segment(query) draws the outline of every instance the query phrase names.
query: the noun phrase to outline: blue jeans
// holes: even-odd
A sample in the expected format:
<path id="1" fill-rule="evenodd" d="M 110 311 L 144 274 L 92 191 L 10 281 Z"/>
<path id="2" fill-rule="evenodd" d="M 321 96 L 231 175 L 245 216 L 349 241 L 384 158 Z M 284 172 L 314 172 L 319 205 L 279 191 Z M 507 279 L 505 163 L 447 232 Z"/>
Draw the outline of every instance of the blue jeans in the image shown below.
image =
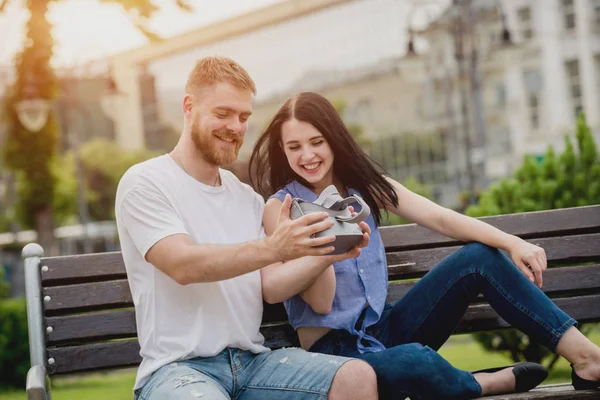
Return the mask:
<path id="1" fill-rule="evenodd" d="M 310 353 L 300 349 L 282 349 L 255 354 L 233 348 L 227 348 L 216 356 L 204 358 L 200 357 L 173 363 L 164 366 L 154 373 L 142 388 L 136 390 L 134 400 L 195 400 L 199 399 L 214 400 L 236 399 L 243 400 L 277 400 L 285 398 L 304 400 L 326 400 L 334 376 L 339 369 L 349 358 Z"/>
<path id="2" fill-rule="evenodd" d="M 387 349 L 379 352 L 359 354 L 356 345 L 357 337 L 344 330 L 331 330 L 311 347 L 309 351 L 363 359 L 373 367 L 378 377 L 380 399 L 393 399 L 408 396 L 412 399 L 460 399 L 475 398 L 481 396 L 481 387 L 469 372 L 456 369 L 437 353 L 458 325 L 471 301 L 481 293 L 497 313 L 514 327 L 526 333 L 553 351 L 564 332 L 577 322 L 562 311 L 537 287 L 526 278 L 513 262 L 498 250 L 479 243 L 470 243 L 445 259 L 428 273 L 401 299 L 393 306 L 387 304 L 379 321 L 365 332 L 378 339 Z"/>

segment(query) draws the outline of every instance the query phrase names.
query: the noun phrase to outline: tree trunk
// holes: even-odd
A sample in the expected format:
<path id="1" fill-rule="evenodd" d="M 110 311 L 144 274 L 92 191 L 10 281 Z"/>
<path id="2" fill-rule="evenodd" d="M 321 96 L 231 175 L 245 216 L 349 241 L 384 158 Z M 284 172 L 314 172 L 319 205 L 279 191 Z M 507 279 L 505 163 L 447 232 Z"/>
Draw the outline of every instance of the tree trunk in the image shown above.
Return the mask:
<path id="1" fill-rule="evenodd" d="M 44 256 L 55 256 L 59 255 L 59 250 L 58 243 L 54 235 L 54 220 L 52 207 L 48 205 L 38 211 L 35 216 L 35 229 L 37 233 L 37 242 L 44 248 Z"/>

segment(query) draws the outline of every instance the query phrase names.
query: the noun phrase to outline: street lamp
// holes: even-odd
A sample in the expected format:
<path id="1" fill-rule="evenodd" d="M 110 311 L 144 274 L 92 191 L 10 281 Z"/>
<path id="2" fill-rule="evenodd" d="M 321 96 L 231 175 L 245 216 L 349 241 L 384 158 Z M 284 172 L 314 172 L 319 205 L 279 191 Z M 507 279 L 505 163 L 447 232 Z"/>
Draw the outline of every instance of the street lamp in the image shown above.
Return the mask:
<path id="1" fill-rule="evenodd" d="M 500 14 L 502 26 L 502 35 L 501 33 L 502 44 L 507 46 L 513 44 L 512 42 L 511 33 L 508 27 L 506 19 L 506 15 L 503 8 L 502 3 L 498 0 L 494 0 L 496 9 L 499 14 Z"/>
<path id="2" fill-rule="evenodd" d="M 25 86 L 23 92 L 23 99 L 15 104 L 15 110 L 21 124 L 30 132 L 39 132 L 45 125 L 48 119 L 50 108 L 50 101 L 40 97 L 36 86 L 31 76 L 28 76 L 25 81 Z"/>

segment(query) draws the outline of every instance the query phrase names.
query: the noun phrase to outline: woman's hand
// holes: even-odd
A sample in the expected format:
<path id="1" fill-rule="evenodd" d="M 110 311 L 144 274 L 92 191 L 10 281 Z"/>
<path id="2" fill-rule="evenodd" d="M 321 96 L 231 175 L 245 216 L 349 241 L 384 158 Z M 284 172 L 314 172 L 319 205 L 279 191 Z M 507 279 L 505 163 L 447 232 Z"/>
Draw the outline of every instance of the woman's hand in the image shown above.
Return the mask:
<path id="1" fill-rule="evenodd" d="M 514 263 L 530 281 L 537 284 L 541 289 L 542 285 L 542 272 L 547 269 L 547 259 L 544 249 L 536 245 L 529 243 L 524 240 L 518 238 L 508 250 Z"/>

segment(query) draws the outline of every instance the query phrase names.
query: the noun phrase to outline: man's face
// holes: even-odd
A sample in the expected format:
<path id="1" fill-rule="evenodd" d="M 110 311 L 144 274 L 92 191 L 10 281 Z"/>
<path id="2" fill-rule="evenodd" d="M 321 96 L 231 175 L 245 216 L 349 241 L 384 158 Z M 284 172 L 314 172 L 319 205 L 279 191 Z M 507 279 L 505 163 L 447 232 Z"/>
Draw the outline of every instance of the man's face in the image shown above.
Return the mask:
<path id="1" fill-rule="evenodd" d="M 210 163 L 217 166 L 226 165 L 236 160 L 239 150 L 243 143 L 247 127 L 247 122 L 252 110 L 252 92 L 232 85 L 228 83 L 219 83 L 209 87 L 203 88 L 200 94 L 193 101 L 190 113 L 191 138 L 203 158 Z"/>

